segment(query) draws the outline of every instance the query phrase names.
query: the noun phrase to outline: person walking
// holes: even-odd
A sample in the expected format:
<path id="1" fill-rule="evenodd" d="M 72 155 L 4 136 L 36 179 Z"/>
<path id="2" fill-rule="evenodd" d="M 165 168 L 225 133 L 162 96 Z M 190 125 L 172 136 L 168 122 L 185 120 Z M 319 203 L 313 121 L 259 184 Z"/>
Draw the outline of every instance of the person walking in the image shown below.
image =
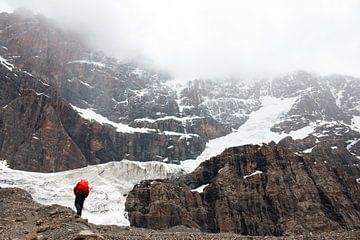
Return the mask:
<path id="1" fill-rule="evenodd" d="M 77 217 L 81 217 L 83 206 L 84 202 L 86 198 L 89 194 L 89 185 L 88 180 L 84 179 L 81 179 L 76 185 L 74 189 L 75 199 L 75 205 L 77 212 L 76 218 Z"/>

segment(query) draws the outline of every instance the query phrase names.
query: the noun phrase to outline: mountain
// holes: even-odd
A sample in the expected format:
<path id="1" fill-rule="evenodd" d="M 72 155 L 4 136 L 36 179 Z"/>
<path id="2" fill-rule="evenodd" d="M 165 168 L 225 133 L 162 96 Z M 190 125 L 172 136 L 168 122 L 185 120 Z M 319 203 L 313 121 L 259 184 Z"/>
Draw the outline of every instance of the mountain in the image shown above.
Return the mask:
<path id="1" fill-rule="evenodd" d="M 136 115 L 142 117 L 163 112 L 172 113 L 173 102 L 163 102 L 162 89 L 155 86 L 161 77 L 139 69 L 129 63 L 122 63 L 89 50 L 75 37 L 55 27 L 41 16 L 2 13 L 0 17 L 0 31 L 1 81 L 4 89 L 1 95 L 1 158 L 6 159 L 13 168 L 35 171 L 43 171 L 47 172 L 58 171 L 99 163 L 127 159 L 144 161 L 157 160 L 172 162 L 195 157 L 204 149 L 206 141 L 197 134 L 187 133 L 183 126 L 187 122 L 192 125 L 199 125 L 198 131 L 206 129 L 207 119 L 196 117 L 193 124 L 192 118 L 181 118 L 180 121 L 166 118 L 157 122 L 159 129 L 136 128 L 128 124 Z M 99 116 L 107 121 L 99 123 L 87 120 L 89 111 L 97 120 Z M 42 101 L 34 100 L 31 105 L 23 95 L 33 91 L 33 97 Z M 23 115 L 21 111 L 13 111 L 22 108 L 40 110 Z M 153 91 L 161 96 L 145 95 L 145 90 Z M 29 81 L 34 82 L 33 86 L 22 86 Z M 41 128 L 48 129 L 49 134 L 44 134 Z M 120 118 L 124 118 L 125 124 L 120 122 Z M 51 115 L 48 121 L 44 115 Z M 216 126 L 212 128 L 216 135 Z M 171 131 L 178 128 L 180 132 Z M 158 100 L 151 102 L 149 98 Z"/>
<path id="2" fill-rule="evenodd" d="M 20 11 L 10 14 L 0 13 L 0 160 L 0 187 L 23 187 L 39 202 L 45 204 L 57 203 L 71 208 L 73 201 L 72 188 L 78 178 L 88 178 L 93 187 L 88 200 L 91 204 L 84 212 L 91 223 L 130 225 L 153 228 L 171 228 L 179 224 L 210 232 L 230 231 L 250 235 L 294 235 L 306 232 L 342 231 L 359 228 L 359 220 L 360 102 L 360 79 L 344 75 L 321 76 L 303 71 L 299 71 L 262 79 L 229 78 L 176 80 L 161 70 L 135 62 L 119 61 L 91 48 L 80 36 L 62 29 L 43 16 Z"/>
<path id="3" fill-rule="evenodd" d="M 7 160 L 11 167 L 25 170 L 50 172 L 64 170 L 94 164 L 125 159 L 143 161 L 153 160 L 172 163 L 179 163 L 184 160 L 197 158 L 204 150 L 207 142 L 229 134 L 240 127 L 257 111 L 264 105 L 264 99 L 269 96 L 279 99 L 295 99 L 293 105 L 271 128 L 271 132 L 290 134 L 310 126 L 313 130 L 302 150 L 314 147 L 318 141 L 343 141 L 355 155 L 359 152 L 360 138 L 358 126 L 360 113 L 360 82 L 357 78 L 339 75 L 322 77 L 305 72 L 297 72 L 269 79 L 201 79 L 178 83 L 167 74 L 135 63 L 118 61 L 92 49 L 75 34 L 64 31 L 42 16 L 29 13 L 16 12 L 12 14 L 2 13 L 0 17 L 0 34 L 1 78 L 3 89 L 1 96 L 1 146 L 0 157 Z M 48 129 L 54 128 L 46 134 L 36 128 L 44 127 L 44 113 L 51 114 L 51 123 Z M 22 108 L 31 109 L 37 108 L 42 110 L 21 115 L 15 110 L 25 104 Z M 42 101 L 33 100 L 31 106 L 23 94 L 30 94 L 28 89 L 32 89 L 38 94 L 31 97 Z M 53 109 L 45 111 L 50 104 Z M 28 82 L 33 82 L 30 87 Z"/>

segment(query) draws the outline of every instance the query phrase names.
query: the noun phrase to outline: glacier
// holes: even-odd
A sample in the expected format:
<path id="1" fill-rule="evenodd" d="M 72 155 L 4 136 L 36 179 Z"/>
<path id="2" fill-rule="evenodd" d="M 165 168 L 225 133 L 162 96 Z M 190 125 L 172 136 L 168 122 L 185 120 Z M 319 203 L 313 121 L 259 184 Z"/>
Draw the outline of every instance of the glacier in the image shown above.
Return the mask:
<path id="1" fill-rule="evenodd" d="M 297 138 L 301 138 L 305 137 L 313 131 L 313 127 L 306 127 L 302 129 L 285 134 L 278 134 L 269 130 L 277 122 L 281 120 L 281 117 L 289 111 L 297 98 L 277 98 L 269 96 L 261 97 L 262 107 L 258 110 L 251 113 L 248 120 L 235 131 L 225 136 L 211 140 L 207 143 L 205 151 L 196 159 L 183 161 L 180 165 L 169 164 L 158 162 L 138 162 L 125 160 L 90 166 L 84 168 L 54 173 L 38 173 L 15 170 L 11 169 L 6 165 L 6 161 L 0 161 L 0 187 L 19 187 L 28 191 L 33 197 L 37 201 L 43 204 L 57 204 L 68 207 L 73 208 L 74 204 L 73 188 L 78 180 L 82 178 L 88 179 L 91 187 L 89 196 L 85 201 L 83 213 L 83 217 L 88 219 L 89 222 L 97 224 L 112 224 L 128 226 L 129 222 L 126 216 L 125 207 L 126 195 L 140 180 L 151 179 L 168 178 L 175 177 L 193 170 L 202 162 L 214 156 L 219 154 L 228 147 L 246 144 L 259 144 L 271 141 L 278 141 L 284 137 L 289 136 L 293 136 Z"/>
<path id="2" fill-rule="evenodd" d="M 52 204 L 57 204 L 71 208 L 75 211 L 73 188 L 80 179 L 85 178 L 89 180 L 90 189 L 90 193 L 84 204 L 84 208 L 82 217 L 87 218 L 89 222 L 97 224 L 113 224 L 127 226 L 130 224 L 126 217 L 125 206 L 126 194 L 132 189 L 134 185 L 142 180 L 147 179 L 169 178 L 178 176 L 185 173 L 178 165 L 168 164 L 157 162 L 136 162 L 125 160 L 118 162 L 111 162 L 104 164 L 95 165 L 73 170 L 54 173 L 39 173 L 22 171 L 10 169 L 7 165 L 5 161 L 0 161 L 0 187 L 18 187 L 26 190 L 33 196 L 34 200 L 45 205 Z"/>
<path id="3" fill-rule="evenodd" d="M 296 131 L 292 131 L 288 134 L 284 133 L 280 134 L 270 131 L 271 127 L 277 122 L 281 120 L 281 117 L 289 111 L 297 99 L 296 97 L 290 98 L 277 98 L 270 96 L 263 96 L 261 100 L 262 107 L 258 110 L 251 113 L 248 120 L 236 130 L 225 136 L 210 140 L 202 154 L 195 159 L 191 160 L 182 161 L 181 166 L 188 172 L 192 171 L 202 162 L 223 152 L 226 148 L 248 144 L 258 144 L 267 143 L 271 141 L 277 142 L 287 136 L 290 136 L 296 139 L 301 139 L 313 132 L 313 127 L 309 126 L 303 128 Z"/>

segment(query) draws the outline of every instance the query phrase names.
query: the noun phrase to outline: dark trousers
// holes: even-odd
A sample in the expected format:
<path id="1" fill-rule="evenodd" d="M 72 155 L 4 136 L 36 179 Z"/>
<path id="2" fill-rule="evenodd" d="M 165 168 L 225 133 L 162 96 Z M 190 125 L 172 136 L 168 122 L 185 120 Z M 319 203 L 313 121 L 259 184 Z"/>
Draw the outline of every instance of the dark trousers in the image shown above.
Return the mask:
<path id="1" fill-rule="evenodd" d="M 75 193 L 75 206 L 77 211 L 77 215 L 81 216 L 83 207 L 84 201 L 86 197 L 85 193 L 80 192 L 76 192 L 78 193 Z"/>

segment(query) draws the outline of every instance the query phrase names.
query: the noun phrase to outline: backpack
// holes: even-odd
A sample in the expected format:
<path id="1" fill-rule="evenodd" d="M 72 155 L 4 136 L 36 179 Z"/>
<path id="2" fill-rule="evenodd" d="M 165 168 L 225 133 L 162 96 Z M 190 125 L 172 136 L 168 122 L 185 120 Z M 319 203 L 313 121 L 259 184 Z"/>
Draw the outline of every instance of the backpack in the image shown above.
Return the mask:
<path id="1" fill-rule="evenodd" d="M 88 180 L 84 179 L 81 179 L 77 184 L 75 188 L 75 192 L 82 192 L 88 194 L 89 192 L 89 187 Z"/>

